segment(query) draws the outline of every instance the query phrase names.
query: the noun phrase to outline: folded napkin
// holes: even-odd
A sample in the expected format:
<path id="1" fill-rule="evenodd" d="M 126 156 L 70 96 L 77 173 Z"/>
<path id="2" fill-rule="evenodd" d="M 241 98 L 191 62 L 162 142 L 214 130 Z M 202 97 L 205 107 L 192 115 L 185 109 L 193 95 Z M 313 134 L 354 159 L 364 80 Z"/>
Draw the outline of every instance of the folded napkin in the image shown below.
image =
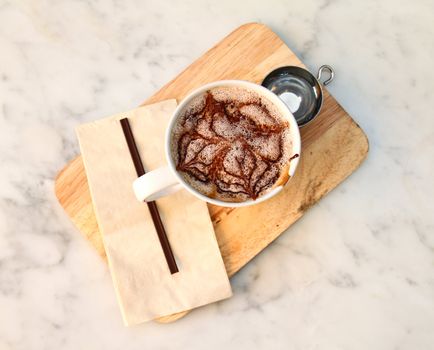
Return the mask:
<path id="1" fill-rule="evenodd" d="M 128 118 L 145 170 L 149 171 L 165 165 L 164 146 L 164 133 L 170 117 L 176 107 L 176 100 L 168 100 L 79 126 L 77 132 L 98 224 L 101 231 L 113 281 L 125 325 L 131 325 L 190 309 L 232 296 L 227 274 L 219 250 L 206 204 L 184 190 L 170 196 L 157 200 L 157 206 L 176 260 L 180 271 L 172 275 L 169 270 L 152 220 L 147 205 L 136 200 L 132 188 L 132 183 L 137 176 L 119 120 L 124 118 Z"/>

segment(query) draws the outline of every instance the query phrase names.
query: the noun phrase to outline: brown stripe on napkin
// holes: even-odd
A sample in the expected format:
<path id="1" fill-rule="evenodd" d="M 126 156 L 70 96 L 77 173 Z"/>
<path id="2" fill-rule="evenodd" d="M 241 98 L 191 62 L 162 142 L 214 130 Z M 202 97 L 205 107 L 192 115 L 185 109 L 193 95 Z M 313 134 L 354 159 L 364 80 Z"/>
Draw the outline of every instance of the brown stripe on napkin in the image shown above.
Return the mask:
<path id="1" fill-rule="evenodd" d="M 147 203 L 157 234 L 171 274 L 179 272 L 167 235 L 163 224 L 160 217 L 156 203 L 153 201 Z M 128 145 L 129 150 L 132 160 L 134 164 L 137 175 L 139 177 L 145 174 L 145 172 L 130 125 L 127 117 L 120 120 L 120 121 L 125 138 Z"/>

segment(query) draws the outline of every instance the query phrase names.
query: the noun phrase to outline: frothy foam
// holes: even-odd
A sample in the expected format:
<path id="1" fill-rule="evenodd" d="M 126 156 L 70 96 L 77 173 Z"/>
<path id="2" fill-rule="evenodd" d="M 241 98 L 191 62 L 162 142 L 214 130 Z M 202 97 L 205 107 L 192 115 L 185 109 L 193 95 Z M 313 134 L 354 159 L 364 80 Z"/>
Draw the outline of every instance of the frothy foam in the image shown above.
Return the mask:
<path id="1" fill-rule="evenodd" d="M 254 91 L 239 87 L 219 87 L 210 90 L 192 100 L 181 113 L 172 131 L 171 154 L 178 170 L 185 181 L 198 191 L 209 197 L 231 202 L 238 202 L 256 198 L 264 194 L 277 185 L 287 180 L 287 167 L 291 157 L 292 143 L 289 132 L 289 123 L 281 114 L 275 105 Z"/>

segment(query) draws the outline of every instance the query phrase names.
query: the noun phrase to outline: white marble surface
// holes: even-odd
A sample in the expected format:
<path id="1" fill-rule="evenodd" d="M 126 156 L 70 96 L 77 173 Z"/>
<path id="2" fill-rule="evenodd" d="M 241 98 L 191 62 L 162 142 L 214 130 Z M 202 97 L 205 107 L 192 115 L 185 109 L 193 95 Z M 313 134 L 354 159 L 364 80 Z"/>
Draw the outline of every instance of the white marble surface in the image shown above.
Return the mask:
<path id="1" fill-rule="evenodd" d="M 0 1 L 0 349 L 313 349 L 432 349 L 434 342 L 434 124 L 433 109 L 434 1 L 313 1 L 160 1 Z M 107 267 L 77 232 L 57 204 L 53 191 L 53 179 L 60 168 L 79 151 L 73 129 L 75 125 L 134 107 L 235 27 L 248 21 L 260 21 L 272 27 L 313 70 L 325 62 L 336 68 L 337 76 L 329 90 L 368 133 L 371 147 L 368 159 L 355 174 L 324 199 L 233 279 L 234 298 L 206 307 L 171 325 L 147 324 L 128 329 L 123 327 Z"/>

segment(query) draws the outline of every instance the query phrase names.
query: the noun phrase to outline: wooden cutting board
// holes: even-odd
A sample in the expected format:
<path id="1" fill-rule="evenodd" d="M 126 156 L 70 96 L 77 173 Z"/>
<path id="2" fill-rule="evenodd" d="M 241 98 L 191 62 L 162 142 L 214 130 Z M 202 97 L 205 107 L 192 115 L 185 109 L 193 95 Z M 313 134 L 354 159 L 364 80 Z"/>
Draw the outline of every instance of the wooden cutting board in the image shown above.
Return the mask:
<path id="1" fill-rule="evenodd" d="M 209 210 L 228 275 L 232 276 L 298 219 L 314 204 L 351 174 L 364 160 L 368 151 L 368 139 L 362 130 L 328 92 L 324 89 L 325 98 L 321 114 L 313 122 L 301 129 L 302 145 L 302 156 L 295 176 L 279 194 L 271 199 L 255 206 L 233 209 L 209 205 Z M 295 65 L 304 67 L 302 63 L 277 35 L 264 25 L 255 23 L 249 23 L 238 28 L 197 60 L 174 79 L 145 101 L 146 104 L 172 98 L 180 100 L 191 90 L 206 83 L 223 79 L 241 79 L 259 83 L 272 69 L 286 65 Z M 55 189 L 58 200 L 78 229 L 95 248 L 101 256 L 106 257 L 94 212 L 81 155 L 67 164 L 63 170 L 59 173 L 55 183 Z M 171 322 L 188 313 L 184 312 L 158 319 L 162 322 Z"/>

